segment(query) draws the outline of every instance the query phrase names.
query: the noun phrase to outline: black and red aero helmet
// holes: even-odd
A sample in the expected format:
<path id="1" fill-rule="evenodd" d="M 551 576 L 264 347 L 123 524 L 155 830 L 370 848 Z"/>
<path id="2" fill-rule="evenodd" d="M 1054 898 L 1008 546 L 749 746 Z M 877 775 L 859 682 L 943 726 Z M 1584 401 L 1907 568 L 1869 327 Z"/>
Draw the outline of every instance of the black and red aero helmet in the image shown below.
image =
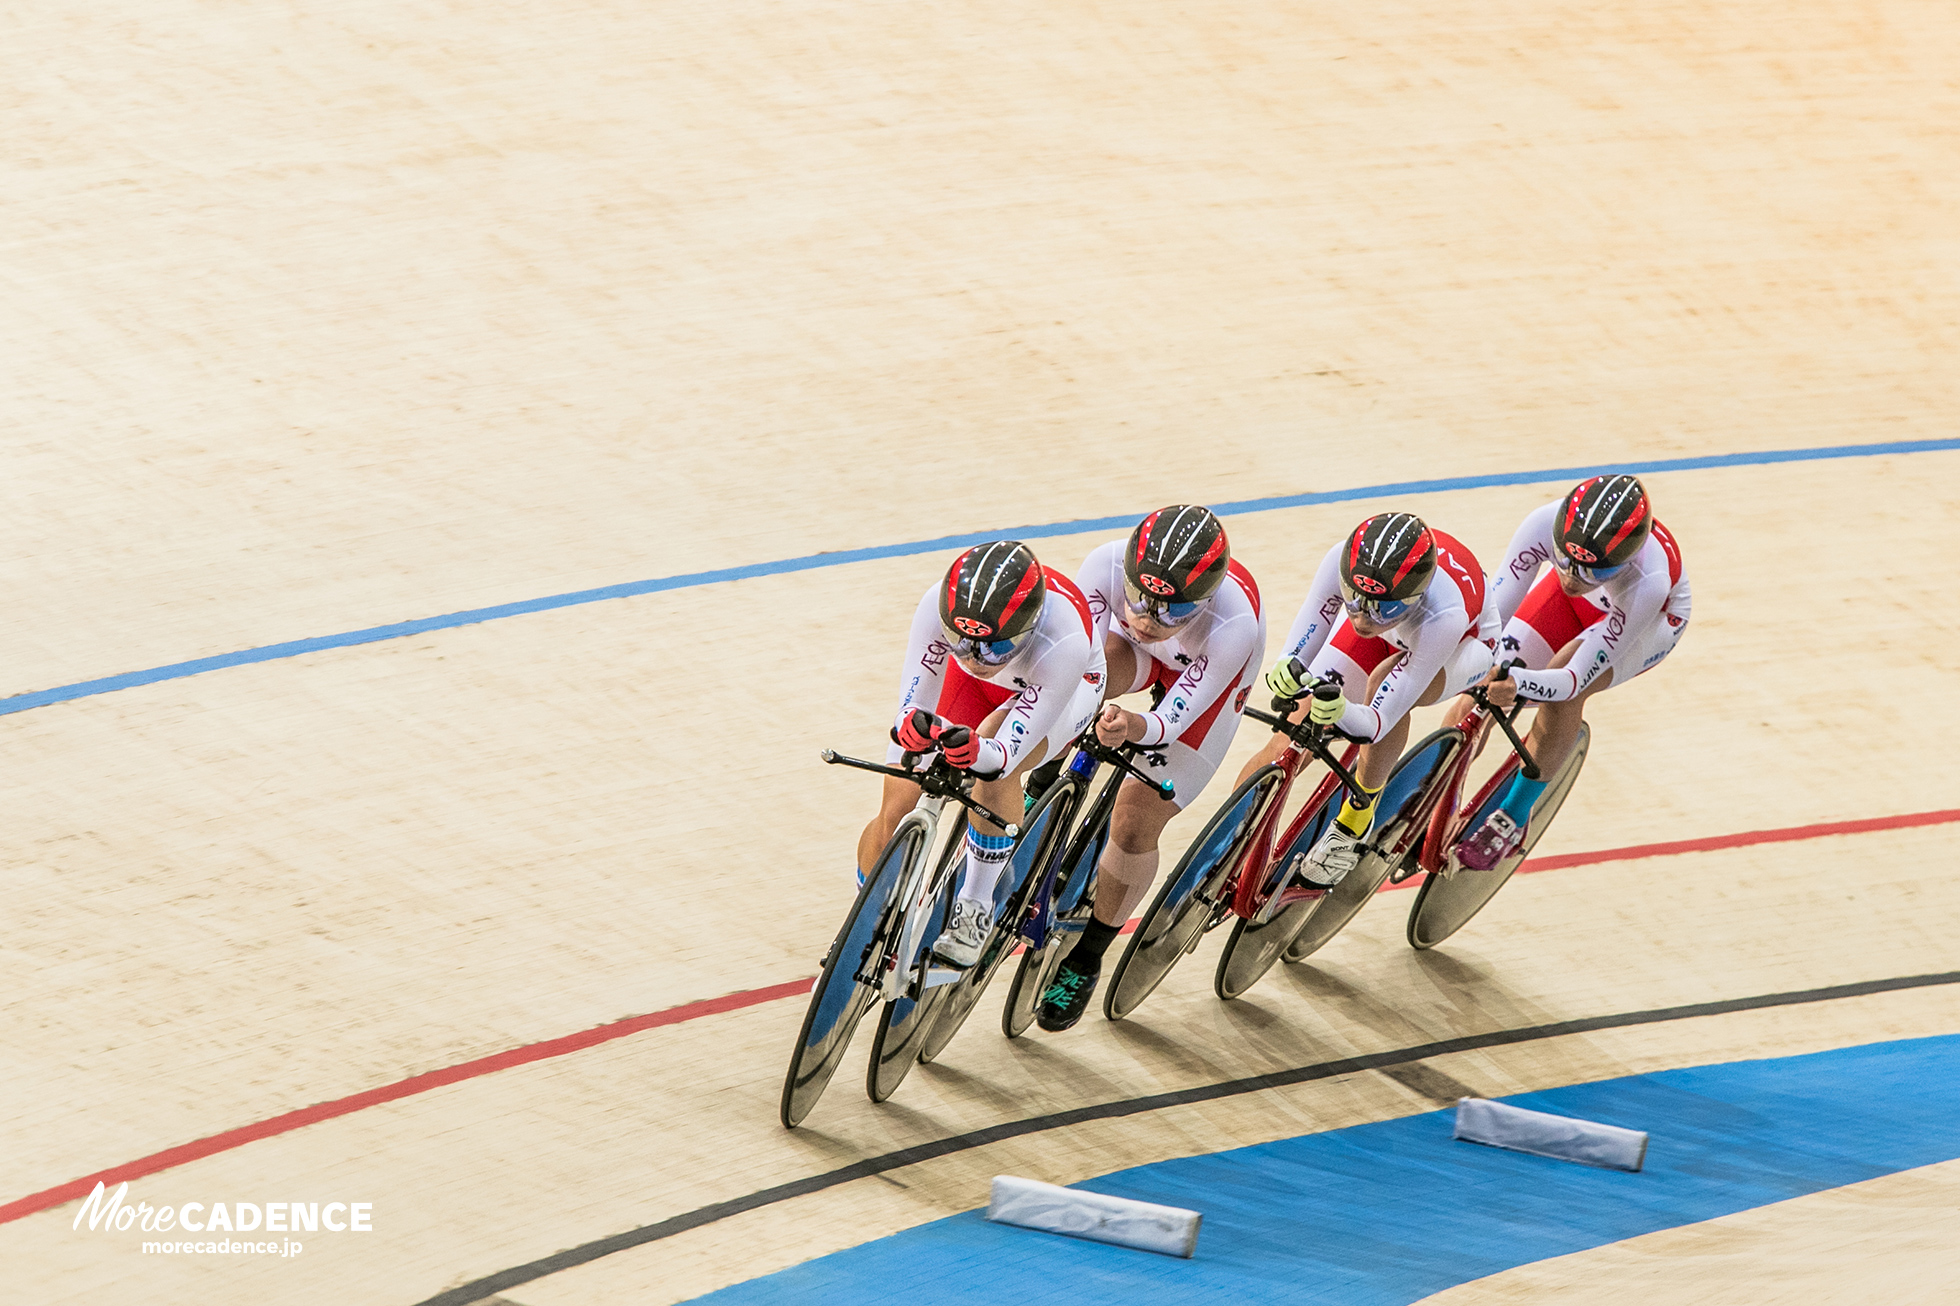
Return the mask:
<path id="1" fill-rule="evenodd" d="M 1555 544 L 1565 560 L 1590 569 L 1619 566 L 1634 558 L 1651 534 L 1654 522 L 1651 503 L 1641 482 L 1629 473 L 1591 477 L 1574 487 L 1559 506 L 1554 521 Z"/>
<path id="2" fill-rule="evenodd" d="M 1031 629 L 1038 619 L 1046 591 L 1041 567 L 1031 549 L 1018 541 L 996 541 L 972 547 L 959 555 L 946 573 L 939 600 L 940 625 L 952 639 L 1010 642 Z"/>
<path id="3" fill-rule="evenodd" d="M 1401 603 L 1424 593 L 1436 570 L 1438 553 L 1434 535 L 1418 517 L 1405 511 L 1372 515 L 1357 526 L 1344 544 L 1340 557 L 1340 575 L 1345 596 L 1351 600 Z"/>
<path id="4" fill-rule="evenodd" d="M 1141 595 L 1162 604 L 1198 603 L 1210 597 L 1224 580 L 1232 556 L 1223 526 L 1208 508 L 1189 505 L 1171 505 L 1149 515 L 1131 532 L 1123 558 L 1127 584 Z"/>

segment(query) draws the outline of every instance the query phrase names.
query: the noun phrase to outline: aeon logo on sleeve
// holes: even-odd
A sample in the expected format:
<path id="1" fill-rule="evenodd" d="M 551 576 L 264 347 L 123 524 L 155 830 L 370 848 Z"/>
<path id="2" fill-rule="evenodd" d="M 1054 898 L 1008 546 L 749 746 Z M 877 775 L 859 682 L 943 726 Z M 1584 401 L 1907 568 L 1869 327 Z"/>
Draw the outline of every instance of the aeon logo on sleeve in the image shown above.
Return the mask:
<path id="1" fill-rule="evenodd" d="M 210 1254 L 299 1256 L 304 1244 L 292 1238 L 241 1240 L 230 1235 L 252 1233 L 271 1234 L 372 1232 L 371 1202 L 249 1201 L 188 1202 L 178 1206 L 154 1206 L 145 1200 L 128 1205 L 128 1183 L 124 1183 L 110 1196 L 100 1181 L 76 1213 L 70 1228 L 81 1231 L 85 1217 L 89 1231 L 179 1235 L 171 1241 L 143 1241 L 142 1251 L 149 1254 Z M 199 1237 L 182 1238 L 185 1232 Z"/>

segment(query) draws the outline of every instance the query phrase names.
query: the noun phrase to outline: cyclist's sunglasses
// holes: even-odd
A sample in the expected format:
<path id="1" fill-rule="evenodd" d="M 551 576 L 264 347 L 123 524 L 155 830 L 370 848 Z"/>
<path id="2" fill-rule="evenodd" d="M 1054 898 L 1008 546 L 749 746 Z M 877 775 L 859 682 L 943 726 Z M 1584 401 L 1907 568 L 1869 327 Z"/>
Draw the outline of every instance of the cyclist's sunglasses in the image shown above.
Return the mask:
<path id="1" fill-rule="evenodd" d="M 1124 586 L 1125 607 L 1132 617 L 1146 617 L 1159 627 L 1166 629 L 1176 629 L 1192 621 L 1204 607 L 1200 602 L 1169 602 L 1156 596 L 1146 594 L 1126 578 Z"/>
<path id="2" fill-rule="evenodd" d="M 1618 574 L 1625 569 L 1626 563 L 1601 567 L 1585 567 L 1560 553 L 1554 553 L 1554 563 L 1561 570 L 1569 573 L 1582 583 L 1588 585 L 1598 585 Z"/>
<path id="3" fill-rule="evenodd" d="M 1011 639 L 984 640 L 957 635 L 942 628 L 942 633 L 946 638 L 953 656 L 962 663 L 970 663 L 990 667 L 998 667 L 1010 662 L 1027 637 L 1026 633 Z"/>
<path id="4" fill-rule="evenodd" d="M 1343 598 L 1344 609 L 1351 616 L 1361 616 L 1378 625 L 1393 625 L 1406 617 L 1414 605 L 1414 600 L 1375 599 L 1349 595 Z"/>

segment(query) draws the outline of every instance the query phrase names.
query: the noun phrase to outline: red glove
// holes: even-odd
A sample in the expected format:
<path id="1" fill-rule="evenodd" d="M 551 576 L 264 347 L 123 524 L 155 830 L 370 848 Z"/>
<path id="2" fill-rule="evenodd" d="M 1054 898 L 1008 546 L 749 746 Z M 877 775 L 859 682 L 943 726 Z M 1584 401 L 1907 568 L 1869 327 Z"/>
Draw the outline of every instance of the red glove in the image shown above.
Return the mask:
<path id="1" fill-rule="evenodd" d="M 937 717 L 923 709 L 916 708 L 902 714 L 893 732 L 894 739 L 906 753 L 924 753 L 932 751 L 935 746 L 934 741 L 945 725 Z"/>
<path id="2" fill-rule="evenodd" d="M 957 769 L 964 770 L 971 768 L 978 760 L 980 751 L 980 737 L 967 726 L 943 725 L 935 727 L 935 742 L 948 763 Z"/>

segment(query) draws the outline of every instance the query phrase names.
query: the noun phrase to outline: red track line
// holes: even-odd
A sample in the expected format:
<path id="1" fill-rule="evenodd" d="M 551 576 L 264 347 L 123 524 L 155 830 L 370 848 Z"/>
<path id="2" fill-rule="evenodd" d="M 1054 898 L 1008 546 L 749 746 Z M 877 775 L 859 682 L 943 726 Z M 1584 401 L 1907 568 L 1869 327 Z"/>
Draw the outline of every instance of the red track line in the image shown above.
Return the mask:
<path id="1" fill-rule="evenodd" d="M 739 992 L 625 1019 L 562 1037 L 507 1050 L 324 1103 L 320 1103 L 174 1147 L 0 1206 L 0 1224 L 89 1195 L 98 1181 L 109 1187 L 312 1124 L 502 1070 L 575 1052 L 649 1029 L 685 1022 L 807 992 L 814 976 L 755 990 Z"/>
<path id="2" fill-rule="evenodd" d="M 88 1196 L 98 1182 L 110 1187 L 312 1124 L 510 1068 L 576 1052 L 637 1033 L 807 993 L 814 976 L 752 990 L 742 991 L 625 1019 L 569 1035 L 516 1048 L 290 1112 L 178 1146 L 0 1205 L 0 1224 Z M 1687 853 L 1960 822 L 1960 808 L 1733 834 L 1537 858 L 1521 873 Z M 1419 882 L 1413 878 L 1396 887 L 1409 887 Z"/>

